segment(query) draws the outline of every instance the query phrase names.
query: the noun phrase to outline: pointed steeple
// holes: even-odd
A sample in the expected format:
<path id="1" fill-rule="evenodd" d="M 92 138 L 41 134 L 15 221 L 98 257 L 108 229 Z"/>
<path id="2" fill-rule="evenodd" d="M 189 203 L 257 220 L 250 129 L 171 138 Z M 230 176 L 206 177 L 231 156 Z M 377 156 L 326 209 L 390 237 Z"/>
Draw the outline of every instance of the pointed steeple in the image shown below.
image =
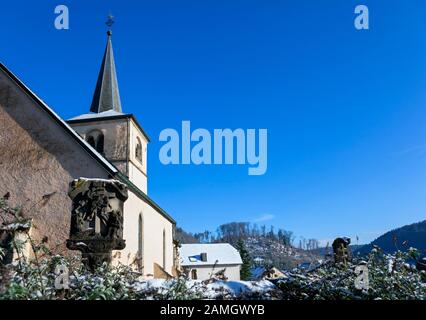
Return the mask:
<path id="1" fill-rule="evenodd" d="M 102 63 L 97 82 L 91 106 L 90 111 L 95 113 L 99 113 L 111 110 L 118 112 L 122 112 L 122 110 L 119 92 L 116 71 L 111 38 L 113 32 L 108 29 L 107 36 L 107 44 Z"/>

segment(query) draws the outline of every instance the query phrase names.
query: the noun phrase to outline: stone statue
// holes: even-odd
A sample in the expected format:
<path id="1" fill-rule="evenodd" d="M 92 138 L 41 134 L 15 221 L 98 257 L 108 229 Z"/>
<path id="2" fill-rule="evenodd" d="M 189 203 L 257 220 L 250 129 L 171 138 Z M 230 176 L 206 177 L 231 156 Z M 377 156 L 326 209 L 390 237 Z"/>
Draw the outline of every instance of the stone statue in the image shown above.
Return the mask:
<path id="1" fill-rule="evenodd" d="M 341 263 L 346 264 L 350 259 L 350 252 L 349 245 L 351 241 L 351 239 L 346 237 L 341 237 L 343 238 L 337 238 L 333 241 L 332 245 L 334 254 L 334 257 L 335 263 Z"/>
<path id="2" fill-rule="evenodd" d="M 128 197 L 127 187 L 122 183 L 116 180 L 94 179 L 81 178 L 73 180 L 70 184 L 68 194 L 72 201 L 70 237 L 67 241 L 67 248 L 71 250 L 78 250 L 82 252 L 83 263 L 90 269 L 93 270 L 104 262 L 110 263 L 112 250 L 121 250 L 125 248 L 125 241 L 123 238 L 123 205 Z"/>

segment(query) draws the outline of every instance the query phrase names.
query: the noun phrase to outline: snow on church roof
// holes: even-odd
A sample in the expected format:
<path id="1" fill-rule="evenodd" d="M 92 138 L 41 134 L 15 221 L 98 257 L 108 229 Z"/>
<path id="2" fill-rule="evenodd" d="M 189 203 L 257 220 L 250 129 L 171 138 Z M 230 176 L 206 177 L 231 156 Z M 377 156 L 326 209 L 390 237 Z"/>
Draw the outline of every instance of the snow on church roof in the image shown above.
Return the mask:
<path id="1" fill-rule="evenodd" d="M 209 243 L 207 244 L 182 244 L 180 250 L 181 266 L 188 266 L 213 265 L 215 264 L 220 265 L 239 264 L 243 264 L 239 253 L 234 247 L 227 243 Z M 202 261 L 201 253 L 207 253 L 207 261 Z"/>
<path id="2" fill-rule="evenodd" d="M 92 119 L 108 117 L 123 116 L 127 115 L 121 112 L 118 112 L 114 110 L 109 110 L 107 111 L 106 111 L 98 113 L 90 113 L 84 114 L 74 117 L 68 120 L 75 120 Z"/>

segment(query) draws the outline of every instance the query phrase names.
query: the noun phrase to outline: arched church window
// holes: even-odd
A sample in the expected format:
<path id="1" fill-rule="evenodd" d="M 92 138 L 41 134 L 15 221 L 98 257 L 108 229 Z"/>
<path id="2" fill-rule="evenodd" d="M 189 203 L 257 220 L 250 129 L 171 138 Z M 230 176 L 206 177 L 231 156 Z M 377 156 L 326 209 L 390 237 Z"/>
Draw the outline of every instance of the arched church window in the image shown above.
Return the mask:
<path id="1" fill-rule="evenodd" d="M 143 219 L 142 212 L 139 216 L 138 225 L 138 266 L 140 271 L 142 271 L 143 267 Z"/>
<path id="2" fill-rule="evenodd" d="M 164 228 L 163 231 L 163 269 L 166 269 L 166 233 Z"/>
<path id="3" fill-rule="evenodd" d="M 104 153 L 104 137 L 103 133 L 99 130 L 91 130 L 87 135 L 86 141 L 97 151 L 102 154 Z"/>
<path id="4" fill-rule="evenodd" d="M 135 155 L 136 159 L 142 163 L 142 144 L 139 138 L 137 136 L 136 141 Z"/>

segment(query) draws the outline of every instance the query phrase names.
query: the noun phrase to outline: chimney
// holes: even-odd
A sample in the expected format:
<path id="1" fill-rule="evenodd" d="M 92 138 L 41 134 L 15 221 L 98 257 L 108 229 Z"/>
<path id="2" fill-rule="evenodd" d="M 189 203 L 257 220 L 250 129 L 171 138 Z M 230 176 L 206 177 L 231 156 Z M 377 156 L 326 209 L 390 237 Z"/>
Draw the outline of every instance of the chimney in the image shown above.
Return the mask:
<path id="1" fill-rule="evenodd" d="M 207 262 L 207 253 L 203 252 L 205 253 L 201 253 L 201 261 L 206 262 Z"/>

